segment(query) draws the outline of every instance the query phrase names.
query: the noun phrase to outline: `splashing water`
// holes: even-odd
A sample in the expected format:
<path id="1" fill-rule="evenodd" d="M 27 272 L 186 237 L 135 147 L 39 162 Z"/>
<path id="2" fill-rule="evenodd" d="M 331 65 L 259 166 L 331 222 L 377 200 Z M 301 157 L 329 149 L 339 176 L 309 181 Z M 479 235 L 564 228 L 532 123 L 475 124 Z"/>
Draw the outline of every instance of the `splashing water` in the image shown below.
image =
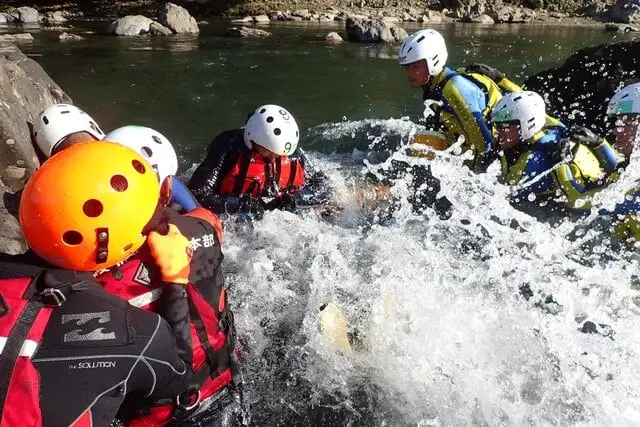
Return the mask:
<path id="1" fill-rule="evenodd" d="M 396 183 L 391 192 L 401 201 L 390 222 L 364 227 L 353 221 L 354 209 L 327 222 L 311 210 L 299 216 L 284 212 L 270 212 L 250 230 L 228 226 L 223 245 L 228 286 L 244 353 L 246 374 L 255 425 L 507 425 L 631 425 L 640 423 L 640 333 L 637 327 L 640 298 L 632 287 L 638 262 L 614 256 L 603 262 L 585 262 L 577 246 L 564 237 L 573 226 L 568 221 L 555 228 L 513 208 L 506 200 L 510 190 L 499 183 L 497 163 L 484 175 L 474 175 L 462 163 L 466 157 L 439 151 L 430 169 L 441 182 L 441 194 L 455 205 L 452 218 L 440 221 L 430 208 L 422 215 L 413 214 L 406 199 L 411 191 L 406 177 Z M 369 141 L 388 142 L 389 135 L 402 145 L 418 126 L 407 119 L 326 124 L 313 132 L 331 140 L 346 138 Z M 327 170 L 337 189 L 339 200 L 348 200 L 362 173 L 355 172 L 365 155 L 356 151 L 347 155 L 311 156 Z M 341 351 L 332 348 L 320 332 L 317 310 L 329 300 L 341 306 L 349 320 L 354 350 Z M 400 150 L 389 157 L 413 164 L 424 160 L 405 157 Z"/>

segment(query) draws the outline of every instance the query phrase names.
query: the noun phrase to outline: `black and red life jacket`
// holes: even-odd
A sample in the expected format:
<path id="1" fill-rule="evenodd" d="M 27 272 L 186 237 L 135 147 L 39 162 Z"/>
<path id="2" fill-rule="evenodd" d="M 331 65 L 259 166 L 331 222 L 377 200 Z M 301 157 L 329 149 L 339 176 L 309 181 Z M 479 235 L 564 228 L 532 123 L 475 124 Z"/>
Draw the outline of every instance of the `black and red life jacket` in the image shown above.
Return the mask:
<path id="1" fill-rule="evenodd" d="M 190 282 L 186 288 L 189 301 L 189 312 L 193 351 L 194 391 L 199 393 L 199 401 L 204 401 L 232 383 L 233 378 L 232 353 L 234 349 L 233 316 L 227 305 L 227 299 L 220 268 L 223 256 L 220 249 L 221 229 L 218 218 L 209 211 L 201 207 L 189 213 L 169 219 L 189 240 L 194 250 L 191 266 Z M 146 244 L 136 255 L 119 267 L 97 277 L 107 292 L 120 296 L 136 307 L 157 312 L 163 285 L 153 259 Z M 136 427 L 147 426 L 162 426 L 178 416 L 180 409 L 172 400 L 153 403 L 139 410 L 134 419 L 127 421 L 127 425 Z"/>
<path id="2" fill-rule="evenodd" d="M 299 160 L 281 156 L 271 162 L 263 156 L 252 151 L 240 154 L 236 163 L 229 173 L 222 180 L 219 190 L 219 196 L 228 196 L 239 197 L 243 195 L 251 195 L 252 197 L 277 196 L 279 192 L 295 193 L 305 185 L 304 169 L 302 164 Z"/>
<path id="3" fill-rule="evenodd" d="M 39 427 L 43 426 L 43 416 L 40 404 L 40 378 L 32 359 L 43 339 L 44 333 L 54 308 L 60 306 L 73 291 L 90 287 L 99 287 L 98 282 L 77 280 L 72 282 L 60 282 L 53 284 L 41 291 L 36 290 L 35 284 L 41 275 L 34 277 L 0 278 L 0 371 L 0 427 L 26 426 Z M 87 410 L 70 427 L 90 427 L 92 423 L 91 413 Z"/>

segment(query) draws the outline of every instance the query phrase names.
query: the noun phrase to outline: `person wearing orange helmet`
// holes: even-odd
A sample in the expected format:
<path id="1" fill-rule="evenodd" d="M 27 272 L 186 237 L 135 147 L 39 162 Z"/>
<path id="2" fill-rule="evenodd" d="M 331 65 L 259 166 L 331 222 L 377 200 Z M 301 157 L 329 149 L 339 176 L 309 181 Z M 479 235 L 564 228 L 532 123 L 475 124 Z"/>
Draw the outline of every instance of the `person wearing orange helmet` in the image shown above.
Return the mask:
<path id="1" fill-rule="evenodd" d="M 220 267 L 222 256 L 220 247 L 221 229 L 218 219 L 211 213 L 201 208 L 182 216 L 165 206 L 170 198 L 170 178 L 158 192 L 158 181 L 149 164 L 139 155 L 126 147 L 109 142 L 78 144 L 51 158 L 43 167 L 53 172 L 44 179 L 35 179 L 23 197 L 34 197 L 43 206 L 39 209 L 25 208 L 20 215 L 30 245 L 34 252 L 51 263 L 63 264 L 69 268 L 97 270 L 97 278 L 106 291 L 124 297 L 131 305 L 162 313 L 170 322 L 182 351 L 181 356 L 192 368 L 192 376 L 186 391 L 173 399 L 145 399 L 126 402 L 118 415 L 130 425 L 160 426 L 171 420 L 190 423 L 193 418 L 208 419 L 225 413 L 240 410 L 229 403 L 238 401 L 239 372 L 234 362 L 233 349 L 233 317 L 228 307 Z M 38 234 L 33 224 L 47 223 L 45 231 Z M 179 283 L 178 289 L 166 283 Z M 120 260 L 114 266 L 112 257 Z M 215 399 L 216 405 L 205 405 Z M 192 328 L 197 336 L 191 337 Z"/>
<path id="2" fill-rule="evenodd" d="M 2 262 L 0 270 L 0 331 L 1 339 L 0 425 L 61 426 L 108 426 L 126 397 L 143 395 L 153 399 L 174 398 L 183 394 L 192 380 L 187 361 L 179 358 L 179 346 L 183 354 L 190 354 L 189 343 L 174 334 L 174 320 L 168 323 L 156 314 L 136 308 L 117 296 L 106 292 L 94 276 L 95 271 L 111 267 L 125 260 L 145 243 L 144 228 L 154 215 L 159 194 L 157 178 L 144 159 L 131 150 L 116 144 L 88 143 L 73 146 L 46 162 L 27 182 L 20 203 L 19 218 L 27 242 L 37 256 L 46 261 L 49 267 Z M 167 298 L 185 290 L 182 285 L 167 285 Z M 185 239 L 182 246 L 173 246 L 176 257 L 184 253 L 189 244 Z M 152 236 L 156 241 L 165 237 L 156 233 Z M 64 383 L 64 399 L 59 396 Z"/>

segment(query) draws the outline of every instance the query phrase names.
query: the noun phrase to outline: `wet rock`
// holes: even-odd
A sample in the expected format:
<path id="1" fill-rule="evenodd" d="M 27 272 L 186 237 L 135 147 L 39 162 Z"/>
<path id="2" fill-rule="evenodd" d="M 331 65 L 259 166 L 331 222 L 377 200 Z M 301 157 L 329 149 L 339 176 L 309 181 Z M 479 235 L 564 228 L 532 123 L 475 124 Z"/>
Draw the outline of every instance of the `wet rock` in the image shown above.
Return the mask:
<path id="1" fill-rule="evenodd" d="M 343 42 L 344 41 L 342 37 L 336 32 L 329 32 L 325 37 L 325 41 L 330 44 L 339 44 Z"/>
<path id="2" fill-rule="evenodd" d="M 270 22 L 270 18 L 266 15 L 258 15 L 254 17 L 253 18 L 253 22 L 258 23 L 256 24 L 263 23 L 268 23 Z"/>
<path id="3" fill-rule="evenodd" d="M 16 216 L 19 199 L 18 193 L 28 178 L 40 166 L 31 138 L 31 125 L 35 117 L 48 105 L 64 102 L 71 103 L 70 99 L 46 73 L 38 63 L 27 57 L 13 44 L 1 44 L 0 49 L 0 191 L 2 195 L 0 199 L 0 252 L 11 253 L 20 253 L 26 249 Z"/>
<path id="4" fill-rule="evenodd" d="M 253 18 L 250 16 L 246 16 L 246 17 L 238 19 L 235 19 L 231 20 L 231 23 L 238 24 L 252 24 L 253 22 Z"/>
<path id="5" fill-rule="evenodd" d="M 303 19 L 304 20 L 309 20 L 311 17 L 311 13 L 306 9 L 300 9 L 302 10 L 297 10 L 291 13 L 291 16 L 294 17 L 299 17 Z"/>
<path id="6" fill-rule="evenodd" d="M 640 23 L 640 0 L 618 0 L 609 12 L 610 21 L 611 20 L 615 22 L 628 23 Z"/>
<path id="7" fill-rule="evenodd" d="M 639 31 L 638 27 L 632 26 L 633 25 L 621 24 L 609 23 L 605 25 L 605 29 L 606 31 L 615 32 L 626 33 L 631 32 L 635 32 Z"/>
<path id="8" fill-rule="evenodd" d="M 10 34 L 0 35 L 0 42 L 8 42 L 13 43 L 26 42 L 30 42 L 34 40 L 34 37 L 29 33 L 18 33 L 16 34 Z"/>
<path id="9" fill-rule="evenodd" d="M 594 334 L 598 333 L 597 327 L 596 324 L 590 321 L 586 321 L 579 330 L 583 333 Z"/>
<path id="10" fill-rule="evenodd" d="M 54 24 L 59 24 L 67 22 L 67 19 L 62 11 L 57 11 L 53 12 L 47 12 L 44 18 L 44 22 L 49 25 Z"/>
<path id="11" fill-rule="evenodd" d="M 569 57 L 561 66 L 544 71 L 525 79 L 524 86 L 528 89 L 546 95 L 549 112 L 563 121 L 570 122 L 578 126 L 590 126 L 597 134 L 608 135 L 612 127 L 605 114 L 607 104 L 613 93 L 620 85 L 637 81 L 640 65 L 640 41 L 605 44 L 580 50 Z"/>
<path id="12" fill-rule="evenodd" d="M 330 22 L 335 20 L 335 15 L 331 13 L 325 13 L 320 15 L 319 20 L 321 22 Z"/>
<path id="13" fill-rule="evenodd" d="M 234 37 L 253 38 L 262 38 L 271 37 L 272 33 L 260 29 L 241 26 L 242 27 L 231 27 L 226 30 L 225 35 Z"/>
<path id="14" fill-rule="evenodd" d="M 113 22 L 110 26 L 108 32 L 120 36 L 134 36 L 143 35 L 149 33 L 150 26 L 154 21 L 147 17 L 140 15 L 128 15 Z"/>
<path id="15" fill-rule="evenodd" d="M 19 22 L 24 23 L 40 23 L 40 16 L 39 12 L 35 9 L 30 7 L 17 7 L 17 13 L 19 18 Z"/>
<path id="16" fill-rule="evenodd" d="M 196 19 L 192 16 L 189 13 L 184 7 L 171 3 L 167 3 L 161 10 L 158 19 L 160 23 L 170 29 L 175 33 L 182 34 L 182 33 L 195 34 L 199 33 L 199 28 Z"/>
<path id="17" fill-rule="evenodd" d="M 166 27 L 159 23 L 154 21 L 150 24 L 149 29 L 149 34 L 154 35 L 161 35 L 165 36 L 173 34 L 172 30 Z"/>
<path id="18" fill-rule="evenodd" d="M 58 37 L 60 41 L 75 41 L 84 40 L 84 37 L 75 34 L 64 32 L 58 36 Z"/>
<path id="19" fill-rule="evenodd" d="M 533 10 L 525 8 L 509 6 L 503 6 L 498 8 L 487 11 L 487 14 L 498 23 L 520 23 L 529 22 L 535 18 L 536 14 Z"/>
<path id="20" fill-rule="evenodd" d="M 363 42 L 396 42 L 403 41 L 408 35 L 406 31 L 397 25 L 378 20 L 379 21 L 356 19 L 350 17 L 346 22 L 346 30 L 347 36 L 350 41 Z"/>
<path id="21" fill-rule="evenodd" d="M 486 14 L 482 14 L 470 20 L 472 21 L 471 22 L 483 24 L 495 24 L 495 22 L 493 18 Z"/>

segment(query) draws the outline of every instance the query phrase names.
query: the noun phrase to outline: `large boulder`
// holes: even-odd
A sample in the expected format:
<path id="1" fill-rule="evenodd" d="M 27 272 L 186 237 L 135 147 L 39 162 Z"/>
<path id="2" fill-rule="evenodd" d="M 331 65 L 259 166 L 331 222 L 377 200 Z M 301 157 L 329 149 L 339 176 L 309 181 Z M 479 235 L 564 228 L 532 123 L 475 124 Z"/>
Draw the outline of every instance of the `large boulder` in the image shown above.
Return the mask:
<path id="1" fill-rule="evenodd" d="M 154 21 L 151 19 L 142 15 L 127 15 L 112 22 L 108 31 L 109 33 L 121 36 L 134 36 L 148 34 L 150 30 L 150 26 Z"/>
<path id="2" fill-rule="evenodd" d="M 606 106 L 613 93 L 620 85 L 638 81 L 638 70 L 640 70 L 640 41 L 626 42 L 600 45 L 583 49 L 573 54 L 561 66 L 544 71 L 526 79 L 524 87 L 546 95 L 549 112 L 564 121 L 592 127 L 604 135 L 611 131 L 611 123 L 605 118 Z"/>
<path id="3" fill-rule="evenodd" d="M 612 21 L 626 23 L 640 23 L 640 0 L 618 0 L 609 12 L 609 16 Z"/>
<path id="4" fill-rule="evenodd" d="M 0 42 L 0 194 L 0 252 L 11 253 L 19 253 L 26 249 L 16 216 L 20 191 L 29 177 L 40 166 L 31 138 L 31 129 L 33 121 L 46 106 L 56 103 L 71 103 L 70 99 L 46 73 L 38 63 L 27 57 L 14 45 Z"/>
<path id="5" fill-rule="evenodd" d="M 36 9 L 29 7 L 18 7 L 17 11 L 18 16 L 21 23 L 39 23 L 40 19 L 40 14 Z"/>
<path id="6" fill-rule="evenodd" d="M 402 41 L 409 36 L 404 29 L 392 23 L 382 20 L 369 20 L 353 17 L 349 17 L 346 22 L 346 30 L 347 36 L 350 41 L 363 42 L 397 42 Z"/>
<path id="7" fill-rule="evenodd" d="M 192 17 L 186 9 L 172 3 L 167 3 L 160 12 L 159 17 L 160 23 L 172 30 L 175 33 L 192 33 L 194 34 L 199 33 L 199 28 L 196 19 Z"/>

